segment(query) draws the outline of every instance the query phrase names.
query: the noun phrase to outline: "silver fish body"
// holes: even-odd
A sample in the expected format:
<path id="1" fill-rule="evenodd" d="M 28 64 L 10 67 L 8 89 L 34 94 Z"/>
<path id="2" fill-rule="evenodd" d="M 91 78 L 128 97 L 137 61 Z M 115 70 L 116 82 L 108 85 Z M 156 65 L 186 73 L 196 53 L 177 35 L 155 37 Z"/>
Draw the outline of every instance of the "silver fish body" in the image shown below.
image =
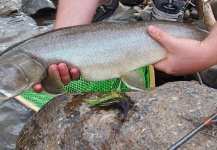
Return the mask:
<path id="1" fill-rule="evenodd" d="M 82 77 L 88 81 L 100 81 L 108 79 L 117 78 L 140 67 L 155 63 L 160 60 L 164 59 L 167 55 L 166 50 L 160 44 L 155 41 L 145 32 L 148 25 L 153 24 L 161 28 L 171 35 L 182 38 L 191 38 L 197 40 L 203 40 L 208 34 L 197 29 L 193 25 L 187 24 L 163 21 L 140 21 L 142 22 L 124 23 L 99 23 L 95 24 L 71 27 L 56 30 L 42 34 L 15 45 L 4 51 L 0 56 L 0 101 L 13 97 L 29 89 L 33 85 L 46 77 L 47 68 L 50 64 L 64 62 L 70 67 L 77 67 L 80 71 Z"/>

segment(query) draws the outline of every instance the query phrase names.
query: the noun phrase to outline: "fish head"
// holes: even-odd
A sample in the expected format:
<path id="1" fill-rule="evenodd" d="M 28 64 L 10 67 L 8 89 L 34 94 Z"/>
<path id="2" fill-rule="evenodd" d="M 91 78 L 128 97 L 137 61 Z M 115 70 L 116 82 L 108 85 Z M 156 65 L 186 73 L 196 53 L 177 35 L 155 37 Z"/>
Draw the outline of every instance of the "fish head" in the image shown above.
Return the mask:
<path id="1" fill-rule="evenodd" d="M 29 89 L 30 88 L 41 79 L 45 71 L 44 67 L 40 62 L 36 60 L 26 53 L 16 53 L 11 52 L 1 55 L 0 57 L 0 102 L 1 102 L 10 98 L 16 96 Z"/>

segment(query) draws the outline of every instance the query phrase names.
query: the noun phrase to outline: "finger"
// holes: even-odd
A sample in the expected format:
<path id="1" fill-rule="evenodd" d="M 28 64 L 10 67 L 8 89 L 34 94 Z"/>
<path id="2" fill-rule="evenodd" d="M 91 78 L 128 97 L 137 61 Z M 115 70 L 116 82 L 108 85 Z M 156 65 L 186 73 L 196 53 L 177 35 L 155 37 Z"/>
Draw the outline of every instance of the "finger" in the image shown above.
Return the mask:
<path id="1" fill-rule="evenodd" d="M 166 60 L 167 59 L 164 59 L 158 62 L 153 65 L 157 70 L 164 71 L 165 73 L 165 69 L 167 65 Z"/>
<path id="2" fill-rule="evenodd" d="M 176 68 L 175 66 L 175 69 L 173 65 L 172 67 L 168 62 L 168 59 L 166 59 L 168 58 L 164 59 L 154 64 L 154 67 L 158 70 L 162 71 L 168 74 L 178 76 L 176 75 L 180 75 L 180 74 Z"/>
<path id="3" fill-rule="evenodd" d="M 49 76 L 55 76 L 55 78 L 58 78 L 56 79 L 61 80 L 58 68 L 59 67 L 55 64 L 53 64 L 49 66 L 48 71 Z"/>
<path id="4" fill-rule="evenodd" d="M 35 84 L 32 89 L 33 89 L 34 92 L 38 93 L 42 92 L 42 85 L 40 84 Z"/>
<path id="5" fill-rule="evenodd" d="M 58 71 L 57 65 L 55 64 L 54 64 L 50 66 L 49 65 L 48 72 L 49 77 L 50 75 L 54 75 L 58 78 L 60 78 Z M 34 92 L 38 93 L 42 92 L 43 88 L 41 84 L 35 84 L 32 88 Z"/>
<path id="6" fill-rule="evenodd" d="M 171 45 L 176 38 L 168 34 L 159 28 L 155 26 L 151 25 L 149 27 L 148 25 L 147 32 L 154 40 L 155 40 L 163 46 L 168 50 L 172 50 L 168 48 L 172 46 Z"/>
<path id="7" fill-rule="evenodd" d="M 64 85 L 65 83 L 65 85 L 69 83 L 71 79 L 69 72 L 68 66 L 64 63 L 60 63 L 58 66 L 58 68 L 61 80 Z"/>
<path id="8" fill-rule="evenodd" d="M 70 70 L 70 74 L 72 79 L 75 80 L 79 79 L 80 75 L 80 73 L 78 69 L 76 68 L 71 68 Z"/>

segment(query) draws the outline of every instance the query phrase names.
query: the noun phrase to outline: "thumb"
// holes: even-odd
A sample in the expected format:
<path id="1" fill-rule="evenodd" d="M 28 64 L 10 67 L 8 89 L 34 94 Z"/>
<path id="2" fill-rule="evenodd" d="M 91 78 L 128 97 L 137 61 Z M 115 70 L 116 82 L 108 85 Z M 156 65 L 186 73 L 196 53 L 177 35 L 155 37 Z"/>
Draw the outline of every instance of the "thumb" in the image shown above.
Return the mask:
<path id="1" fill-rule="evenodd" d="M 168 34 L 164 31 L 157 27 L 153 25 L 149 25 L 147 28 L 147 32 L 152 38 L 163 46 L 168 50 L 169 50 L 171 49 L 167 49 L 169 48 L 171 43 L 173 43 L 174 37 Z"/>
<path id="2" fill-rule="evenodd" d="M 167 73 L 167 58 L 164 59 L 154 64 L 154 67 L 158 70 L 160 70 Z"/>

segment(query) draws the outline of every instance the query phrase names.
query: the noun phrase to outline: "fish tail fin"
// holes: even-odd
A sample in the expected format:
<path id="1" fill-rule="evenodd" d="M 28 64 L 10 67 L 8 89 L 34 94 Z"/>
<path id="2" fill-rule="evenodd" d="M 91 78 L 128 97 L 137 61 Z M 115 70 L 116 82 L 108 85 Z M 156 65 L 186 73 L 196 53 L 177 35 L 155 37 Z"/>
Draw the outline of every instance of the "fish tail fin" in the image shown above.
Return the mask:
<path id="1" fill-rule="evenodd" d="M 132 71 L 128 73 L 125 73 L 121 75 L 121 79 L 125 84 L 128 87 L 135 90 L 142 90 L 146 89 L 146 84 L 145 75 L 143 71 L 141 70 L 134 70 L 136 71 Z"/>

